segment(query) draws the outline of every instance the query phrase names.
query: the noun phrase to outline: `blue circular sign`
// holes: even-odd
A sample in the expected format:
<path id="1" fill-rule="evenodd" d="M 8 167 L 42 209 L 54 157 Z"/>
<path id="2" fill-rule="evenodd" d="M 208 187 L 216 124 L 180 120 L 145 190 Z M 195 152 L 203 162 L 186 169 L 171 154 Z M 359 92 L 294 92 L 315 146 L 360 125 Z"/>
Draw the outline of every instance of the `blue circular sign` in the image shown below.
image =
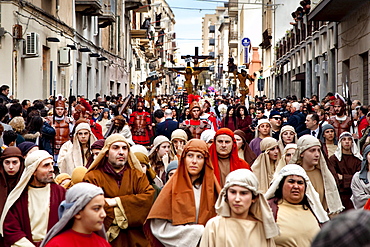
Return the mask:
<path id="1" fill-rule="evenodd" d="M 249 46 L 250 44 L 250 39 L 248 38 L 243 38 L 241 43 L 242 43 L 243 46 Z"/>

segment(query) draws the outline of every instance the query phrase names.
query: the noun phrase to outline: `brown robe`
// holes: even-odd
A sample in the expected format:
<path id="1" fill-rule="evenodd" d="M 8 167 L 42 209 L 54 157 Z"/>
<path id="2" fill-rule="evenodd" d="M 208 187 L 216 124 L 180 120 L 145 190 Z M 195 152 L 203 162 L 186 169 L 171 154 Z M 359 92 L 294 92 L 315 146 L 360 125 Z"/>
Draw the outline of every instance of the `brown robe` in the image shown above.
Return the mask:
<path id="1" fill-rule="evenodd" d="M 342 159 L 340 162 L 334 154 L 329 159 L 328 167 L 331 172 L 336 172 L 332 175 L 335 177 L 339 174 L 343 175 L 342 180 L 338 180 L 339 191 L 342 203 L 346 210 L 354 208 L 352 202 L 350 198 L 352 194 L 351 188 L 351 184 L 352 178 L 355 173 L 361 169 L 361 160 L 357 158 L 353 155 L 342 154 Z"/>
<path id="2" fill-rule="evenodd" d="M 128 222 L 128 228 L 120 231 L 118 237 L 111 242 L 112 247 L 148 246 L 149 242 L 147 241 L 143 231 L 143 224 L 149 212 L 153 202 L 154 192 L 155 192 L 153 188 L 149 183 L 146 175 L 142 172 L 127 166 L 127 169 L 124 171 L 120 187 L 118 187 L 117 183 L 113 177 L 99 169 L 90 171 L 84 176 L 84 181 L 94 184 L 102 188 L 104 192 L 104 197 L 109 198 L 120 197 Z M 110 207 L 106 204 L 104 208 L 107 215 L 104 221 L 105 230 L 108 230 L 114 219 L 114 208 Z"/>

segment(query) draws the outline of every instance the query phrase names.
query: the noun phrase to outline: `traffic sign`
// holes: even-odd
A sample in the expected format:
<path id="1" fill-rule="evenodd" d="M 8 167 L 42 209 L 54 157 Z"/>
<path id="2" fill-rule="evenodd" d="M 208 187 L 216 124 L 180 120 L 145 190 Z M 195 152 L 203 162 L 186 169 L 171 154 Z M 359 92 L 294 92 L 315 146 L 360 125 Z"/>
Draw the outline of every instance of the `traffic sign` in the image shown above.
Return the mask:
<path id="1" fill-rule="evenodd" d="M 242 41 L 242 45 L 245 46 L 249 46 L 250 44 L 250 39 L 248 38 L 243 38 Z"/>

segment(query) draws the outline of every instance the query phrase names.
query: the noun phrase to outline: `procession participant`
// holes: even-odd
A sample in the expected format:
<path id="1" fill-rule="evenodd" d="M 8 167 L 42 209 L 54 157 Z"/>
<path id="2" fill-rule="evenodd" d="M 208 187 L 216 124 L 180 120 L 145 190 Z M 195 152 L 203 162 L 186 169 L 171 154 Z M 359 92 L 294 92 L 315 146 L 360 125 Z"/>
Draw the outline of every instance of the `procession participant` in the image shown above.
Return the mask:
<path id="1" fill-rule="evenodd" d="M 207 129 L 211 129 L 211 127 L 207 120 L 204 120 L 200 119 L 201 113 L 201 109 L 198 101 L 196 100 L 200 100 L 195 96 L 193 95 L 189 95 L 188 98 L 190 106 L 189 108 L 190 110 L 191 119 L 187 120 L 184 120 L 180 126 L 182 128 L 184 127 L 189 129 L 192 134 L 193 139 L 194 138 L 199 139 L 203 131 Z"/>
<path id="2" fill-rule="evenodd" d="M 244 169 L 240 169 L 232 172 L 226 177 L 226 183 L 219 196 L 215 206 L 216 210 L 218 216 L 213 218 L 208 221 L 204 230 L 200 245 L 200 247 L 204 247 L 213 246 L 217 247 L 232 246 L 249 246 L 258 243 L 259 247 L 275 246 L 273 238 L 279 234 L 279 230 L 275 222 L 270 208 L 265 198 L 258 188 L 258 179 L 250 170 Z"/>
<path id="3" fill-rule="evenodd" d="M 98 123 L 102 126 L 102 133 L 105 137 L 106 132 L 108 131 L 108 127 L 107 124 L 111 119 L 110 110 L 108 108 L 104 108 L 102 112 L 100 114 L 96 121 Z"/>
<path id="4" fill-rule="evenodd" d="M 350 198 L 353 203 L 355 209 L 359 209 L 363 208 L 365 204 L 370 197 L 370 187 L 369 180 L 370 174 L 369 170 L 370 158 L 370 146 L 368 146 L 364 149 L 363 154 L 363 156 L 361 164 L 361 169 L 358 173 L 357 171 L 352 178 L 351 185 L 352 194 L 351 198 Z"/>
<path id="5" fill-rule="evenodd" d="M 226 128 L 222 128 L 217 131 L 215 135 L 213 144 L 209 147 L 210 158 L 214 167 L 214 172 L 217 179 L 219 183 L 223 186 L 224 185 L 226 176 L 232 171 L 243 168 L 250 169 L 250 165 L 246 161 L 239 158 L 238 154 L 238 150 L 234 134 L 230 129 Z"/>
<path id="6" fill-rule="evenodd" d="M 22 155 L 20 150 L 16 147 L 10 147 L 5 149 L 0 159 L 1 163 L 0 168 L 0 185 L 2 189 L 0 191 L 0 215 L 1 215 L 8 196 L 15 187 L 20 179 L 24 169 L 24 159 Z M 0 246 L 4 246 L 4 239 L 0 234 Z"/>
<path id="7" fill-rule="evenodd" d="M 338 182 L 340 196 L 342 201 L 342 203 L 346 210 L 353 208 L 353 205 L 350 199 L 352 192 L 350 187 L 353 175 L 361 169 L 361 165 L 362 157 L 352 136 L 349 132 L 343 132 L 339 138 L 338 147 L 334 154 L 329 159 L 328 165 L 331 171 L 335 172 L 338 178 L 339 184 Z"/>
<path id="8" fill-rule="evenodd" d="M 188 137 L 185 131 L 181 129 L 177 129 L 173 131 L 171 135 L 171 152 L 179 159 L 181 156 L 183 149 L 186 144 L 188 140 Z"/>
<path id="9" fill-rule="evenodd" d="M 58 206 L 64 200 L 65 194 L 65 189 L 54 183 L 53 174 L 53 158 L 49 153 L 44 150 L 38 150 L 27 156 L 25 163 L 25 169 L 19 181 L 8 197 L 4 207 L 0 222 L 0 234 L 4 235 L 5 246 L 39 246 L 46 235 L 47 231 L 51 229 L 54 224 L 58 222 Z"/>
<path id="10" fill-rule="evenodd" d="M 104 221 L 104 225 L 108 235 L 108 240 L 113 247 L 148 246 L 148 243 L 143 232 L 142 227 L 152 205 L 154 194 L 154 190 L 142 170 L 140 163 L 130 149 L 130 146 L 126 139 L 120 134 L 113 134 L 106 139 L 105 144 L 98 156 L 93 162 L 83 180 L 103 188 L 106 203 L 104 207 L 107 215 Z"/>
<path id="11" fill-rule="evenodd" d="M 102 133 L 102 126 L 98 123 L 94 122 L 91 118 L 91 107 L 87 101 L 85 99 L 81 98 L 81 104 L 76 105 L 74 109 L 73 117 L 75 121 L 75 125 L 79 122 L 84 121 L 88 122 L 90 126 L 91 131 L 97 139 L 104 139 L 104 137 Z M 85 109 L 90 109 L 90 111 L 89 111 Z"/>
<path id="12" fill-rule="evenodd" d="M 262 140 L 260 144 L 262 153 L 256 159 L 251 168 L 254 173 L 258 179 L 259 183 L 259 189 L 264 193 L 267 191 L 273 178 L 274 173 L 280 158 L 280 150 L 278 146 L 278 143 L 275 138 L 267 137 Z"/>
<path id="13" fill-rule="evenodd" d="M 337 138 L 338 137 L 344 132 L 350 132 L 350 127 L 352 126 L 352 122 L 351 117 L 346 115 L 345 113 L 345 109 L 346 105 L 344 99 L 338 93 L 334 101 L 334 106 L 335 116 L 333 116 L 328 119 L 328 123 L 330 124 L 334 127 Z"/>
<path id="14" fill-rule="evenodd" d="M 211 126 L 211 129 L 216 130 L 218 129 L 221 123 L 220 122 L 217 117 L 216 113 L 214 111 L 210 102 L 210 99 L 205 99 L 202 106 L 202 115 L 199 117 L 202 119 L 208 120 Z M 212 112 L 211 109 L 211 107 L 212 108 Z"/>
<path id="15" fill-rule="evenodd" d="M 323 146 L 323 150 L 327 156 L 327 157 L 331 157 L 334 153 L 337 148 L 337 143 L 338 143 L 336 138 L 335 131 L 334 127 L 330 124 L 327 124 L 322 127 L 322 134 L 320 138 L 321 143 L 322 141 Z"/>
<path id="16" fill-rule="evenodd" d="M 238 150 L 238 157 L 246 161 L 251 166 L 256 159 L 257 157 L 251 149 L 247 141 L 247 136 L 244 131 L 240 130 L 235 130 L 234 132 L 234 136 L 237 144 Z"/>
<path id="17" fill-rule="evenodd" d="M 197 246 L 204 230 L 204 226 L 208 220 L 216 215 L 214 207 L 220 188 L 215 178 L 207 146 L 204 141 L 197 139 L 191 139 L 185 146 L 177 170 L 162 190 L 152 208 L 149 214 L 145 227 L 147 236 L 151 243 L 151 246 L 188 246 L 190 247 Z"/>
<path id="18" fill-rule="evenodd" d="M 261 154 L 260 143 L 263 139 L 267 137 L 271 137 L 271 123 L 266 119 L 262 119 L 258 121 L 258 124 L 255 131 L 255 138 L 251 141 L 249 145 L 253 152 L 258 156 Z"/>
<path id="19" fill-rule="evenodd" d="M 67 246 L 71 247 L 86 246 L 95 246 L 108 247 L 110 246 L 106 238 L 103 222 L 106 216 L 104 209 L 105 200 L 104 199 L 104 193 L 102 189 L 94 185 L 87 183 L 80 183 L 67 191 L 66 198 L 59 207 L 59 215 L 60 219 L 47 234 L 40 247 L 56 247 Z"/>
<path id="20" fill-rule="evenodd" d="M 54 116 L 50 116 L 47 118 L 47 122 L 54 128 L 56 133 L 54 138 L 53 147 L 54 156 L 54 160 L 58 160 L 58 157 L 60 149 L 63 144 L 69 140 L 70 136 L 70 132 L 72 131 L 73 125 L 72 119 L 66 116 L 67 111 L 65 101 L 64 101 L 62 96 L 58 94 L 57 100 L 56 98 L 55 105 Z"/>
<path id="21" fill-rule="evenodd" d="M 211 145 L 212 145 L 214 141 L 214 137 L 216 133 L 215 131 L 211 129 L 206 129 L 208 130 L 203 131 L 200 137 L 201 140 L 205 141 L 209 149 Z"/>
<path id="22" fill-rule="evenodd" d="M 155 179 L 156 185 L 161 188 L 163 187 L 163 186 L 166 182 L 166 172 L 165 172 L 168 165 L 174 158 L 171 153 L 170 151 L 171 143 L 169 139 L 167 137 L 163 136 L 158 136 L 154 139 L 152 148 L 150 151 L 148 156 L 150 164 L 152 168 L 158 176 Z"/>
<path id="23" fill-rule="evenodd" d="M 298 139 L 297 134 L 292 126 L 286 125 L 282 127 L 278 140 L 279 148 L 281 153 L 283 153 L 285 146 L 292 143 L 296 144 Z"/>
<path id="24" fill-rule="evenodd" d="M 274 177 L 276 177 L 276 176 L 282 168 L 288 164 L 289 164 L 290 161 L 294 154 L 297 149 L 297 144 L 293 143 L 289 143 L 291 144 L 287 144 L 283 150 L 280 160 L 279 160 L 276 168 L 275 171 Z"/>
<path id="25" fill-rule="evenodd" d="M 329 215 L 334 214 L 341 212 L 343 208 L 337 187 L 336 181 L 333 175 L 330 171 L 328 167 L 324 157 L 321 151 L 321 144 L 319 140 L 311 135 L 305 135 L 298 139 L 297 145 L 297 149 L 290 162 L 290 163 L 297 164 L 302 166 L 306 172 L 315 189 L 319 194 L 321 203 L 323 207 L 328 213 Z"/>
<path id="26" fill-rule="evenodd" d="M 81 123 L 76 126 L 72 141 L 70 141 L 72 144 L 64 156 L 60 156 L 58 160 L 58 165 L 61 173 L 66 173 L 71 175 L 75 167 L 86 166 L 87 163 L 91 155 L 91 145 L 96 141 L 96 137 L 93 134 L 90 128 L 90 125 L 86 123 Z"/>
<path id="27" fill-rule="evenodd" d="M 18 148 L 21 150 L 23 158 L 25 159 L 27 156 L 28 155 L 37 150 L 39 150 L 39 149 L 38 145 L 34 144 L 36 143 L 30 142 L 25 141 L 18 145 Z"/>
<path id="28" fill-rule="evenodd" d="M 242 130 L 246 135 L 246 140 L 249 144 L 253 137 L 254 137 L 253 134 L 250 129 L 250 125 L 252 124 L 252 119 L 248 112 L 247 108 L 243 105 L 239 105 L 236 109 L 236 120 L 237 122 L 236 127 L 238 130 Z"/>
<path id="29" fill-rule="evenodd" d="M 114 116 L 107 124 L 108 128 L 109 127 L 113 124 L 113 127 L 111 127 L 110 131 L 105 133 L 105 137 L 106 139 L 109 135 L 117 133 L 123 135 L 130 144 L 131 146 L 135 144 L 132 139 L 132 134 L 129 126 L 126 121 L 125 117 L 121 115 L 116 115 L 118 116 Z"/>
<path id="30" fill-rule="evenodd" d="M 222 119 L 221 128 L 228 128 L 233 131 L 236 130 L 236 116 L 235 107 L 231 105 L 230 107 L 229 105 L 226 114 L 226 116 Z"/>
<path id="31" fill-rule="evenodd" d="M 149 145 L 150 143 L 150 138 L 149 133 L 152 129 L 150 115 L 149 113 L 144 111 L 144 103 L 142 102 L 138 102 L 137 105 L 137 110 L 133 112 L 130 116 L 130 118 L 129 125 L 131 129 L 133 142 L 136 144 L 145 145 Z"/>
<path id="32" fill-rule="evenodd" d="M 265 196 L 269 203 L 273 213 L 276 222 L 280 230 L 280 234 L 274 238 L 276 246 L 290 246 L 309 247 L 314 237 L 320 230 L 319 224 L 326 223 L 329 219 L 325 211 L 320 202 L 319 196 L 312 185 L 310 180 L 305 171 L 301 166 L 294 164 L 289 164 L 282 168 L 277 177 L 275 178 Z"/>

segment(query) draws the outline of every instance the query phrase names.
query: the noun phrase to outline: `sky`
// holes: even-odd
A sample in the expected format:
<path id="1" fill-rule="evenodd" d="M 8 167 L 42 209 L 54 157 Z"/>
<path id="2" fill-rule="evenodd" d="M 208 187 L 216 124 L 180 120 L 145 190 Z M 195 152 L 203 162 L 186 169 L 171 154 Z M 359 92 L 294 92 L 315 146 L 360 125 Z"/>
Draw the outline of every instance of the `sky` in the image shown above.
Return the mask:
<path id="1" fill-rule="evenodd" d="M 176 35 L 177 47 L 180 48 L 177 52 L 181 55 L 194 55 L 196 46 L 200 47 L 199 48 L 199 54 L 202 50 L 202 18 L 206 14 L 214 14 L 217 6 L 223 6 L 222 1 L 214 2 L 211 0 L 203 1 L 205 0 L 165 0 L 171 8 L 175 16 L 175 22 L 176 20 L 175 29 Z M 180 59 L 179 63 L 184 63 L 184 61 Z M 187 9 L 180 9 L 185 8 Z"/>

